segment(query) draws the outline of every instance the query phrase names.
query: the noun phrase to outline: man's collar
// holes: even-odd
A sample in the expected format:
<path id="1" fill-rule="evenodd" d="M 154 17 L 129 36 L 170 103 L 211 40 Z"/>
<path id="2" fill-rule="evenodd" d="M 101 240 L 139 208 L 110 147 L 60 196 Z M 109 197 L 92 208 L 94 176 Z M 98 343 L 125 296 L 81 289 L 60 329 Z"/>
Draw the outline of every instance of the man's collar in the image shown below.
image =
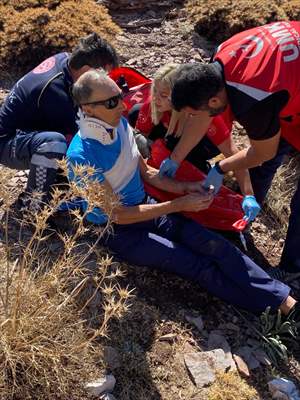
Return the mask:
<path id="1" fill-rule="evenodd" d="M 87 138 L 97 140 L 102 144 L 107 145 L 111 144 L 116 141 L 117 135 L 117 128 L 112 126 L 105 122 L 96 118 L 86 116 L 80 109 L 77 115 L 79 115 L 79 119 L 78 123 L 81 137 L 87 139 Z"/>

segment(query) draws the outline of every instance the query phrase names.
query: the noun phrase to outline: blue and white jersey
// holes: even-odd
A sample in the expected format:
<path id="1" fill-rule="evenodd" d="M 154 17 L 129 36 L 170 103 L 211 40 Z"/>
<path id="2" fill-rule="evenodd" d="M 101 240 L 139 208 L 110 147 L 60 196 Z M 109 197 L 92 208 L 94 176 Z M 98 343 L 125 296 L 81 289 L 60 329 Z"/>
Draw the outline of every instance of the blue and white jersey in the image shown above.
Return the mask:
<path id="1" fill-rule="evenodd" d="M 132 130 L 125 118 L 122 118 L 118 127 L 114 128 L 102 121 L 92 118 L 84 118 L 82 115 L 79 123 L 80 129 L 73 139 L 68 149 L 67 154 L 68 159 L 71 164 L 88 165 L 92 166 L 96 171 L 94 175 L 99 182 L 107 181 L 110 185 L 115 193 L 119 194 L 121 199 L 121 203 L 126 206 L 132 206 L 140 204 L 143 200 L 145 196 L 144 186 L 140 175 L 139 162 L 140 154 L 136 145 Z M 99 209 L 93 209 L 95 210 L 87 215 L 87 219 L 91 222 L 98 224 L 104 223 L 107 219 L 104 213 Z M 69 178 L 74 180 L 74 174 L 71 167 Z M 84 211 L 87 207 L 86 201 L 80 204 Z M 113 138 L 110 140 L 110 135 L 113 131 Z"/>

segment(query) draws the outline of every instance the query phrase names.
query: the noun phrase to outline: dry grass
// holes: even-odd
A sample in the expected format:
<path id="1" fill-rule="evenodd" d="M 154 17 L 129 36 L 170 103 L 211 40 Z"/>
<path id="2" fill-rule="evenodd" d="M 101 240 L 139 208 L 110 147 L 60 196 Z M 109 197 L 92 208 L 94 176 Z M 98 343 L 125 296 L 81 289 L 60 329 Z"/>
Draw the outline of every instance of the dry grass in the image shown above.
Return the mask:
<path id="1" fill-rule="evenodd" d="M 94 182 L 89 185 L 89 180 L 94 171 L 90 168 L 77 168 L 76 170 L 83 184 L 79 187 L 71 186 L 71 192 L 64 193 L 58 189 L 54 192 L 52 202 L 38 216 L 30 215 L 26 224 L 30 223 L 30 234 L 27 241 L 24 240 L 26 229 L 21 222 L 18 246 L 22 249 L 20 257 L 15 259 L 9 240 L 10 219 L 9 204 L 15 193 L 7 188 L 7 183 L 11 177 L 12 171 L 1 170 L 1 185 L 3 206 L 5 210 L 2 227 L 4 234 L 4 242 L 0 248 L 1 258 L 0 271 L 0 399 L 69 399 L 84 398 L 84 384 L 90 379 L 98 375 L 101 370 L 101 348 L 95 345 L 95 339 L 107 335 L 108 325 L 111 320 L 122 316 L 128 309 L 127 301 L 131 294 L 127 289 L 118 286 L 118 278 L 123 275 L 119 268 L 114 268 L 110 258 L 98 255 L 96 271 L 92 274 L 86 270 L 90 256 L 94 253 L 102 233 L 98 232 L 98 238 L 91 247 L 80 245 L 79 238 L 88 232 L 83 223 L 83 217 L 74 212 L 75 224 L 72 236 L 60 235 L 63 250 L 53 258 L 48 250 L 53 239 L 51 231 L 46 231 L 48 218 L 60 202 L 84 194 L 89 202 L 89 209 L 96 205 L 105 209 L 110 216 L 118 200 Z M 88 306 L 97 297 L 98 301 L 95 305 L 97 312 L 97 326 L 92 328 L 92 324 L 86 319 Z M 86 296 L 85 289 L 92 286 L 93 290 Z M 109 222 L 105 229 L 110 229 Z"/>
<path id="2" fill-rule="evenodd" d="M 238 374 L 233 372 L 225 373 L 218 374 L 216 382 L 212 385 L 208 393 L 207 400 L 236 400 L 237 398 L 240 400 L 254 400 L 258 398 L 258 394 L 256 390 L 248 385 Z"/>
<path id="3" fill-rule="evenodd" d="M 272 213 L 278 225 L 278 229 L 282 234 L 286 234 L 290 212 L 290 205 L 291 199 L 297 187 L 298 182 L 300 178 L 300 155 L 288 159 L 288 161 L 281 166 L 274 177 L 270 190 L 268 194 L 266 203 L 267 207 Z"/>
<path id="4" fill-rule="evenodd" d="M 93 0 L 43 0 L 25 0 L 21 1 L 12 1 L 0 6 L 0 65 L 3 68 L 28 68 L 36 65 L 45 58 L 55 53 L 62 51 L 70 51 L 77 43 L 79 38 L 88 34 L 94 31 L 110 41 L 114 40 L 116 34 L 120 32 L 120 29 L 111 19 L 106 8 L 100 5 L 96 5 Z"/>
<path id="5" fill-rule="evenodd" d="M 298 20 L 300 16 L 300 3 L 296 0 L 291 1 L 287 0 L 278 0 L 271 2 L 267 0 L 256 0 L 252 1 L 246 0 L 211 0 L 208 2 L 205 0 L 188 0 L 186 7 L 187 13 L 196 24 L 195 28 L 198 33 L 216 42 L 220 42 L 239 32 L 247 29 L 274 21 L 281 20 Z"/>

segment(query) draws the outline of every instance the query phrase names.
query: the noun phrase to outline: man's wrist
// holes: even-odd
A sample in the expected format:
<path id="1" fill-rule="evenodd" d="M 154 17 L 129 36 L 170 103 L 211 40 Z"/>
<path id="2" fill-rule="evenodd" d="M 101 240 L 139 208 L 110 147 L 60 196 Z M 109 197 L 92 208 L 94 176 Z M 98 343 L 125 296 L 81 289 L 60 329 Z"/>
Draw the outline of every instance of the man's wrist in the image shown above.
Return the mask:
<path id="1" fill-rule="evenodd" d="M 170 159 L 170 160 L 174 161 L 177 165 L 179 165 L 181 161 L 178 159 L 175 152 L 172 152 L 169 157 Z"/>

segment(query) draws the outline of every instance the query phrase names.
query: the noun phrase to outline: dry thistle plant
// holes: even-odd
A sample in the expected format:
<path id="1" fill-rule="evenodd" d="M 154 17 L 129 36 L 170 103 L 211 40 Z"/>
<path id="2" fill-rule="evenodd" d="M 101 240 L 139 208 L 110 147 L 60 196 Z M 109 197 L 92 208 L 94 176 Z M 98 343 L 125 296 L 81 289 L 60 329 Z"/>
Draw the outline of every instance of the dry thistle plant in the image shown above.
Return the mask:
<path id="1" fill-rule="evenodd" d="M 12 192 L 7 189 L 7 179 L 1 177 L 0 182 L 4 213 L 2 220 L 2 228 L 4 239 L 0 247 L 1 262 L 0 271 L 0 399 L 85 399 L 84 385 L 89 380 L 100 375 L 102 350 L 94 339 L 108 335 L 108 326 L 111 319 L 122 317 L 129 307 L 128 302 L 132 292 L 120 286 L 117 279 L 123 275 L 119 268 L 114 266 L 110 257 L 101 255 L 97 246 L 101 237 L 111 226 L 110 220 L 102 231 L 97 232 L 97 237 L 91 245 L 87 243 L 88 228 L 84 226 L 84 216 L 73 210 L 74 224 L 73 235 L 59 234 L 56 240 L 54 235 L 47 227 L 47 220 L 61 203 L 79 197 L 83 197 L 89 202 L 88 213 L 94 206 L 101 207 L 111 218 L 114 208 L 118 203 L 118 198 L 106 190 L 99 183 L 90 180 L 95 170 L 89 167 L 76 167 L 81 186 L 70 184 L 70 190 L 64 191 L 56 187 L 51 201 L 38 215 L 27 214 L 27 226 L 21 222 L 18 245 L 21 249 L 19 258 L 13 258 L 9 240 L 10 223 L 8 218 Z M 87 310 L 92 301 L 97 314 L 97 326 L 92 326 L 87 318 Z M 88 263 L 92 255 L 95 260 L 93 274 L 88 269 Z M 54 255 L 50 250 L 54 240 L 61 244 Z M 30 231 L 25 242 L 24 238 L 30 222 Z M 93 288 L 86 295 L 85 291 L 88 286 Z M 61 165 L 66 172 L 66 161 Z M 80 242 L 81 235 L 85 235 L 85 239 Z"/>
<path id="2" fill-rule="evenodd" d="M 230 372 L 226 373 L 221 373 L 217 374 L 217 379 L 214 384 L 210 388 L 208 392 L 207 400 L 235 400 L 238 393 L 238 400 L 253 400 L 258 399 L 259 396 L 257 392 L 254 388 L 249 386 L 236 372 Z"/>
<path id="3" fill-rule="evenodd" d="M 271 210 L 277 221 L 278 229 L 282 234 L 286 234 L 290 212 L 290 202 L 293 195 L 296 189 L 298 182 L 300 178 L 300 156 L 294 156 L 288 160 L 288 161 L 278 168 L 277 172 L 274 177 L 270 190 L 268 194 L 266 204 L 268 209 Z"/>

